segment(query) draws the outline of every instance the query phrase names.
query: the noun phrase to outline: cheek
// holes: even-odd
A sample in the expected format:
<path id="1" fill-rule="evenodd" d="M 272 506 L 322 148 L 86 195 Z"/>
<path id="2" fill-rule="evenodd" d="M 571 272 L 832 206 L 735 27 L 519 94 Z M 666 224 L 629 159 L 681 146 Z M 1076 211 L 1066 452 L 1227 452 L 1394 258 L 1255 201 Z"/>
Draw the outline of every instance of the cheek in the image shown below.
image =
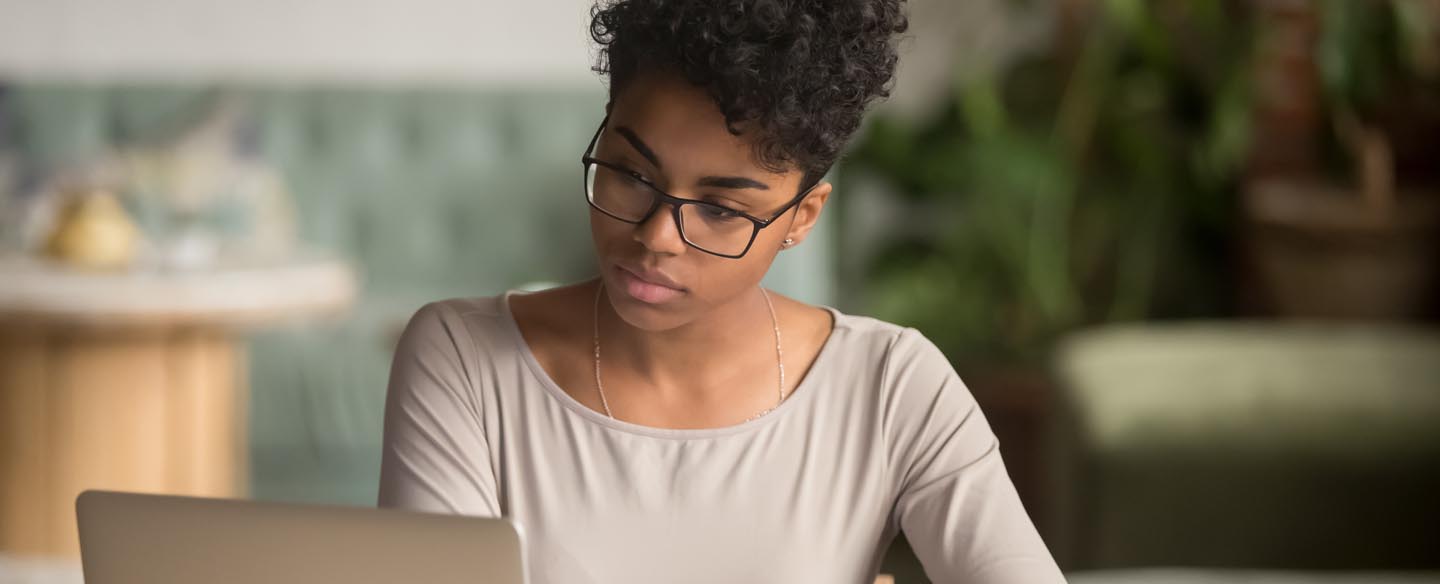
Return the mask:
<path id="1" fill-rule="evenodd" d="M 589 218 L 592 237 L 597 252 L 606 251 L 635 227 L 621 222 L 592 209 L 589 210 Z"/>

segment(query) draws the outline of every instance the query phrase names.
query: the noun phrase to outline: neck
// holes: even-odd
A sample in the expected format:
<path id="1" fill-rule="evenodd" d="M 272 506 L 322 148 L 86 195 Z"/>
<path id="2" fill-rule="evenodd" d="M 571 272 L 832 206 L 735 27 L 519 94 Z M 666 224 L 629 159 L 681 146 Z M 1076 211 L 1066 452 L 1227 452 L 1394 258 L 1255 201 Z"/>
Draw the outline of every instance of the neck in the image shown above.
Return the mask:
<path id="1" fill-rule="evenodd" d="M 632 326 L 615 312 L 608 298 L 609 290 L 603 291 L 598 308 L 598 326 L 603 364 L 608 372 L 620 367 L 646 385 L 661 390 L 668 388 L 687 392 L 709 387 L 724 387 L 739 371 L 753 371 L 756 366 L 776 367 L 775 337 L 770 311 L 761 288 L 755 287 L 725 304 L 717 306 L 695 320 L 666 330 L 652 331 Z"/>

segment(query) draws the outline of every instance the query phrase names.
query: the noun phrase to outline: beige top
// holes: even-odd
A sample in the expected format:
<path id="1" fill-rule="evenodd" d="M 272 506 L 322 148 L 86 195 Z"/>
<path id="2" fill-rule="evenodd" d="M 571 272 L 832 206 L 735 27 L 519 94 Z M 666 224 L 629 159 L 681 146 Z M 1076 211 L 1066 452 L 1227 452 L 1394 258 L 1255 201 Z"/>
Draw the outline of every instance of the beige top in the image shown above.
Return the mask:
<path id="1" fill-rule="evenodd" d="M 784 402 L 768 415 L 730 427 L 686 430 L 653 428 L 611 419 L 573 399 L 550 378 L 525 343 L 508 305 L 511 293 L 427 304 L 412 318 L 397 349 L 389 382 L 379 505 L 433 512 L 510 517 L 522 525 L 532 584 L 859 583 L 872 581 L 891 538 L 903 529 L 931 579 L 938 584 L 1051 584 L 1065 581 L 1022 506 L 1002 463 L 996 439 L 975 401 L 941 352 L 916 330 L 824 307 L 835 317 L 835 327 L 806 376 Z"/>

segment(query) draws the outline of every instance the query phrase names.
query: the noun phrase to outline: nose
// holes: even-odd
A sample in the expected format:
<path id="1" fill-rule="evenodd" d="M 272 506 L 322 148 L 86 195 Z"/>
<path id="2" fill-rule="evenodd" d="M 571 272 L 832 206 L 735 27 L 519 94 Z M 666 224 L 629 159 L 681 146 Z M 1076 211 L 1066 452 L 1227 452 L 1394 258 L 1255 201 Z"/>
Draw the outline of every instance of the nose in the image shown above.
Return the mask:
<path id="1" fill-rule="evenodd" d="M 675 220 L 674 206 L 670 203 L 661 203 L 650 216 L 637 225 L 634 230 L 634 239 L 652 251 L 659 253 L 677 254 L 683 252 L 686 245 Z"/>

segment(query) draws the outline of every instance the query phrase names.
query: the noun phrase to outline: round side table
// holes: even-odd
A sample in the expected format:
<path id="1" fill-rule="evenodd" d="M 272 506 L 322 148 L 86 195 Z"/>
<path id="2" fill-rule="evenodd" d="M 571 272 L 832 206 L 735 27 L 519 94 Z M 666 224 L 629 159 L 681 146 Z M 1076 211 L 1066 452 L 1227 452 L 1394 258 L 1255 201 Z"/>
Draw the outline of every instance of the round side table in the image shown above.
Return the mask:
<path id="1" fill-rule="evenodd" d="M 334 258 L 316 257 L 276 262 L 233 262 L 198 271 L 83 272 L 27 256 L 0 256 L 0 553 L 28 556 L 78 557 L 74 499 L 84 489 L 104 489 L 220 497 L 243 496 L 247 479 L 246 435 L 248 394 L 243 334 L 249 329 L 295 319 L 339 316 L 351 305 L 356 293 L 356 278 L 349 265 Z"/>

